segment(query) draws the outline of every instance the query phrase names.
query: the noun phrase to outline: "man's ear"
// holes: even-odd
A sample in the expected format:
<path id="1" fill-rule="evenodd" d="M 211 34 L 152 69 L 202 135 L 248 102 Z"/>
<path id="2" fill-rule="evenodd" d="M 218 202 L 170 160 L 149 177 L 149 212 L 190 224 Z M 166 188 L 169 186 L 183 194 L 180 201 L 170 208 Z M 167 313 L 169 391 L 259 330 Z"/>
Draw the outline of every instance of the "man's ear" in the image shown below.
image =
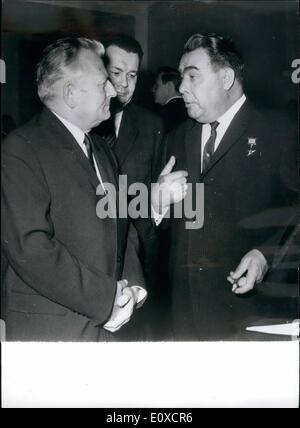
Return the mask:
<path id="1" fill-rule="evenodd" d="M 168 90 L 168 94 L 171 96 L 173 96 L 175 91 L 175 87 L 173 82 L 171 81 L 169 81 L 165 83 L 166 86 Z"/>
<path id="2" fill-rule="evenodd" d="M 63 97 L 66 104 L 72 109 L 76 107 L 77 105 L 77 92 L 73 83 L 69 81 L 65 83 L 63 87 Z"/>
<path id="3" fill-rule="evenodd" d="M 233 69 L 229 67 L 226 67 L 222 69 L 223 86 L 225 90 L 230 90 L 233 85 L 235 81 L 235 73 Z"/>

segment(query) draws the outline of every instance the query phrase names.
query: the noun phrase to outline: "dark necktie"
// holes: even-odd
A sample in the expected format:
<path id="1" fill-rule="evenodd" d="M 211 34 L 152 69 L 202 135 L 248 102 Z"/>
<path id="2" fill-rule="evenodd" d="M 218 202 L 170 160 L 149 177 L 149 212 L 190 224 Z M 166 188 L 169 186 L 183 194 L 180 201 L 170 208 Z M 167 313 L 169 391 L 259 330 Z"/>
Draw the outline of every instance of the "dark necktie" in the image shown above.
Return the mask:
<path id="1" fill-rule="evenodd" d="M 111 116 L 109 120 L 107 121 L 106 126 L 106 134 L 105 139 L 110 148 L 114 149 L 115 146 L 117 141 L 117 137 L 116 133 L 115 124 L 116 115 L 121 112 L 123 111 L 126 106 L 120 103 L 118 99 L 114 97 L 111 101 Z"/>
<path id="2" fill-rule="evenodd" d="M 95 170 L 95 167 L 93 157 L 92 142 L 91 137 L 87 134 L 85 134 L 84 143 L 86 147 L 87 151 L 88 158 L 90 163 L 94 170 Z"/>
<path id="3" fill-rule="evenodd" d="M 215 143 L 217 135 L 217 131 L 216 131 L 219 124 L 220 123 L 216 121 L 211 123 L 210 122 L 211 129 L 211 133 L 209 138 L 204 148 L 203 155 L 203 173 L 206 171 L 210 164 L 215 148 Z"/>
<path id="4" fill-rule="evenodd" d="M 107 134 L 105 138 L 106 141 L 110 148 L 114 148 L 115 145 L 117 140 L 115 129 L 114 120 L 114 116 L 113 116 L 109 119 L 107 128 L 108 126 Z"/>

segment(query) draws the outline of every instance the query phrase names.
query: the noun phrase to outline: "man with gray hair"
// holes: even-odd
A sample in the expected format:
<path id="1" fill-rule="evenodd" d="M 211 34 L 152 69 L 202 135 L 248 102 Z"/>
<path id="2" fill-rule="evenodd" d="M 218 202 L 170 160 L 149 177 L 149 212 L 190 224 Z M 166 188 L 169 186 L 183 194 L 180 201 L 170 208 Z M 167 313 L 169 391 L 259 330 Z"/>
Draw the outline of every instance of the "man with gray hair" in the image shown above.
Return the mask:
<path id="1" fill-rule="evenodd" d="M 3 284 L 6 303 L 4 316 L 7 329 L 7 340 L 44 341 L 103 341 L 118 340 L 117 331 L 130 320 L 135 308 L 141 306 L 146 297 L 140 266 L 128 229 L 128 221 L 115 218 L 99 218 L 96 213 L 97 195 L 106 194 L 105 183 L 116 184 L 118 171 L 115 160 L 105 142 L 89 135 L 91 129 L 110 117 L 109 102 L 116 93 L 108 78 L 102 59 L 105 50 L 100 42 L 83 38 L 66 38 L 56 41 L 45 49 L 37 70 L 38 94 L 44 106 L 43 111 L 29 122 L 9 135 L 4 142 L 2 159 L 3 181 L 2 203 L 3 209 L 2 245 L 8 264 Z"/>

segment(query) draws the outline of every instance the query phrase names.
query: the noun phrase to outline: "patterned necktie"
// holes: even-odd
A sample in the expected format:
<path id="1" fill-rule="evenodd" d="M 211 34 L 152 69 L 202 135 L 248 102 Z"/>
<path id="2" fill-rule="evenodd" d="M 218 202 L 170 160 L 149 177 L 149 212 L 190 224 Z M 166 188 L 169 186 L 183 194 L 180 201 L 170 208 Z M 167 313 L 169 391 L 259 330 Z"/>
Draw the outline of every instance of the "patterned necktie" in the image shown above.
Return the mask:
<path id="1" fill-rule="evenodd" d="M 107 124 L 108 130 L 107 134 L 105 139 L 110 148 L 114 148 L 115 145 L 117 140 L 114 123 L 114 117 L 112 116 L 109 120 Z"/>
<path id="2" fill-rule="evenodd" d="M 95 170 L 95 167 L 93 157 L 92 142 L 91 137 L 87 134 L 85 134 L 84 143 L 86 147 L 88 158 L 90 163 L 94 170 Z"/>
<path id="3" fill-rule="evenodd" d="M 217 135 L 217 131 L 216 131 L 219 124 L 220 123 L 216 121 L 211 123 L 210 122 L 211 129 L 211 133 L 209 138 L 204 148 L 203 155 L 203 173 L 206 171 L 210 163 L 214 152 L 214 148 Z"/>

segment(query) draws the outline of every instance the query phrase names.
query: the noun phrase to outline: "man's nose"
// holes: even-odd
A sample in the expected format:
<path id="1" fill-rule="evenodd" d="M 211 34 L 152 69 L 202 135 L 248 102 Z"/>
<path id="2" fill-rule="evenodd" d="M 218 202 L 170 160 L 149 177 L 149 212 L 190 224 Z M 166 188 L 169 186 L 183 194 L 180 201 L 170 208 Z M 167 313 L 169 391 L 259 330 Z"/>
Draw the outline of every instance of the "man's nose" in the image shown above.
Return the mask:
<path id="1" fill-rule="evenodd" d="M 182 79 L 181 85 L 180 83 L 179 90 L 180 94 L 181 94 L 183 95 L 186 91 L 186 86 L 184 81 Z"/>
<path id="2" fill-rule="evenodd" d="M 119 82 L 119 83 L 121 86 L 125 88 L 128 87 L 128 78 L 126 74 L 123 75 L 122 74 Z"/>

